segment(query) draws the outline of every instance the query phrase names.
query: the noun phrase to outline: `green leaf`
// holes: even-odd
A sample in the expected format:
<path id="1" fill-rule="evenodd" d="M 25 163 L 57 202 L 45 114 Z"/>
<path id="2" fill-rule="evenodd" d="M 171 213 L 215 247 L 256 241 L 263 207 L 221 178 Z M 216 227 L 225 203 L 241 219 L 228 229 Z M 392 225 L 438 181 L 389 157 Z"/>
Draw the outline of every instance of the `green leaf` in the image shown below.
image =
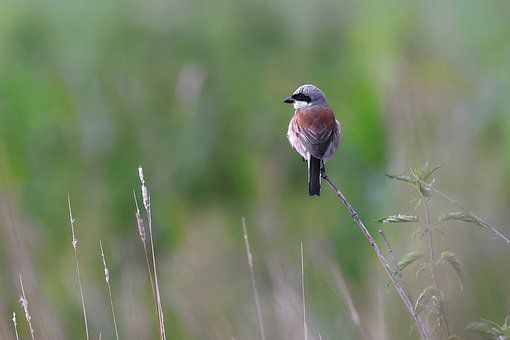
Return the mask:
<path id="1" fill-rule="evenodd" d="M 402 271 L 414 262 L 425 256 L 419 252 L 413 251 L 404 256 L 398 263 L 398 271 Z"/>
<path id="2" fill-rule="evenodd" d="M 393 215 L 381 217 L 377 219 L 374 220 L 374 222 L 383 223 L 394 223 L 413 222 L 417 222 L 419 221 L 418 216 L 414 215 L 407 215 L 399 214 L 397 215 Z"/>
<path id="3" fill-rule="evenodd" d="M 491 336 L 490 339 L 493 339 L 498 336 L 498 331 L 489 324 L 485 322 L 472 322 L 466 326 L 466 330 L 476 332 L 486 336 Z"/>
<path id="4" fill-rule="evenodd" d="M 502 327 L 493 321 L 481 318 L 480 321 L 470 323 L 466 326 L 466 330 L 477 332 L 486 337 L 490 339 L 499 339 L 503 338 L 507 339 L 510 335 L 510 333 L 506 325 L 506 319 L 505 323 Z"/>
<path id="5" fill-rule="evenodd" d="M 425 165 L 425 168 L 422 175 L 423 176 L 422 180 L 426 182 L 428 182 L 429 179 L 432 174 L 441 167 L 444 163 L 442 163 L 432 167 L 428 167 L 428 164 Z"/>
<path id="6" fill-rule="evenodd" d="M 476 219 L 471 215 L 469 213 L 463 212 L 453 212 L 449 213 L 446 213 L 442 215 L 441 214 L 440 221 L 453 220 L 461 221 L 478 225 L 478 226 L 483 227 L 483 225 Z"/>
<path id="7" fill-rule="evenodd" d="M 386 292 L 386 294 L 389 294 L 390 287 L 392 284 L 392 283 L 391 279 L 387 279 L 385 286 Z"/>
<path id="8" fill-rule="evenodd" d="M 430 167 L 428 163 L 426 163 L 422 165 L 420 164 L 416 164 L 411 170 L 416 177 L 425 182 L 428 182 L 429 179 L 432 174 L 441 167 L 444 163 L 439 164 L 435 166 L 431 166 Z"/>
<path id="9" fill-rule="evenodd" d="M 405 182 L 411 184 L 416 184 L 416 182 L 411 176 L 403 175 L 394 175 L 386 174 L 384 175 L 392 179 Z"/>
<path id="10" fill-rule="evenodd" d="M 452 252 L 448 251 L 445 251 L 441 253 L 441 260 L 443 260 L 447 262 L 455 271 L 459 277 L 461 282 L 461 288 L 464 281 L 464 277 L 462 267 L 461 269 L 461 264 L 459 260 L 456 255 Z"/>
<path id="11" fill-rule="evenodd" d="M 428 287 L 421 293 L 417 300 L 415 305 L 415 309 L 417 313 L 420 313 L 423 309 L 434 297 L 438 295 L 438 291 L 434 288 L 432 287 Z"/>

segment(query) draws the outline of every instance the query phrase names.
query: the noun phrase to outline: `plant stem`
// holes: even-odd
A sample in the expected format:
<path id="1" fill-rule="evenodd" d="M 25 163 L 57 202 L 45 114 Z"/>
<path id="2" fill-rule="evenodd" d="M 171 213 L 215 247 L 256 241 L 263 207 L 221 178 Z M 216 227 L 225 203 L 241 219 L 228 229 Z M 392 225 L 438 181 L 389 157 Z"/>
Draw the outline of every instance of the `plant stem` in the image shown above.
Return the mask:
<path id="1" fill-rule="evenodd" d="M 109 271 L 107 267 L 106 261 L 102 245 L 102 243 L 100 240 L 100 245 L 102 264 L 103 262 L 105 279 L 107 285 L 109 297 L 113 320 L 116 339 L 117 340 L 119 340 L 118 329 L 117 325 L 115 312 L 112 295 L 110 281 Z"/>
<path id="2" fill-rule="evenodd" d="M 395 268 L 395 272 L 398 278 L 400 279 L 403 289 L 414 308 L 414 306 L 413 302 L 408 290 L 407 284 L 400 270 L 397 259 L 389 242 L 389 241 L 383 231 L 384 230 L 379 230 L 380 235 L 382 236 L 383 240 L 386 245 L 388 249 L 388 252 L 394 264 Z"/>
<path id="3" fill-rule="evenodd" d="M 413 317 L 415 321 L 418 330 L 422 339 L 431 339 L 427 332 L 426 328 L 421 321 L 408 298 L 403 288 L 396 278 L 388 262 L 382 253 L 378 245 L 361 220 L 356 212 L 343 194 L 328 176 L 326 173 L 322 173 L 322 177 L 329 185 L 342 202 L 349 212 L 353 220 L 358 226 L 373 248 L 387 274 L 389 277 L 398 294 Z"/>
<path id="4" fill-rule="evenodd" d="M 414 176 L 417 181 L 421 184 L 425 186 L 426 188 L 431 190 L 450 202 L 451 203 L 456 206 L 475 219 L 481 225 L 490 230 L 503 240 L 504 240 L 508 247 L 510 245 L 510 238 L 506 236 L 497 229 L 488 223 L 480 217 L 473 212 L 466 208 L 457 201 L 450 196 L 444 193 L 430 184 L 422 180 L 416 176 Z"/>
<path id="5" fill-rule="evenodd" d="M 306 318 L 306 308 L 305 289 L 304 268 L 304 259 L 303 244 L 301 241 L 300 245 L 301 255 L 301 274 L 302 296 L 303 316 L 303 322 L 304 340 L 308 340 L 308 334 Z"/>
<path id="6" fill-rule="evenodd" d="M 253 261 L 251 252 L 249 242 L 247 231 L 245 217 L 242 218 L 243 232 L 244 238 L 247 255 L 248 262 L 251 278 L 252 289 L 255 301 L 257 313 L 261 340 L 265 340 L 265 335 L 263 322 L 260 304 L 258 292 L 256 284 L 254 269 Z"/>
<path id="7" fill-rule="evenodd" d="M 360 335 L 361 339 L 367 340 L 371 338 L 365 330 L 362 323 L 358 312 L 356 308 L 352 297 L 347 286 L 347 284 L 338 266 L 331 265 L 333 275 L 339 290 L 343 297 L 347 305 L 350 315 L 352 321 L 357 328 Z"/>
<path id="8" fill-rule="evenodd" d="M 76 268 L 81 300 L 83 314 L 86 334 L 86 339 L 89 340 L 89 331 L 88 326 L 86 309 L 85 304 L 81 278 L 79 265 L 78 258 L 77 245 L 78 241 L 75 235 L 74 224 L 75 219 L 72 214 L 71 204 L 70 199 L 70 195 L 68 192 L 68 203 L 70 222 L 72 233 L 72 243 L 74 251 Z"/>
<path id="9" fill-rule="evenodd" d="M 435 255 L 433 241 L 433 230 L 430 224 L 430 216 L 429 211 L 428 200 L 426 197 L 422 197 L 422 199 L 424 206 L 426 222 L 426 228 L 428 232 L 429 253 L 430 257 L 430 268 L 433 286 L 437 290 L 438 294 L 439 306 L 439 312 L 441 320 L 441 324 L 445 333 L 449 337 L 450 335 L 450 331 L 447 318 L 443 306 L 443 301 L 442 294 L 439 288 L 439 285 L 437 277 Z"/>

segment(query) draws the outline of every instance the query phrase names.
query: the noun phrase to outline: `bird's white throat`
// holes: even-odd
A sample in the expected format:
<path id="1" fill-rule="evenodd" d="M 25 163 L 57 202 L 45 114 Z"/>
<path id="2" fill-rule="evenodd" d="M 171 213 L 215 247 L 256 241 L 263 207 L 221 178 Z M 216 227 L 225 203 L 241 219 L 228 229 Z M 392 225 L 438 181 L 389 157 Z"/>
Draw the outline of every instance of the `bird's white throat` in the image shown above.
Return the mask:
<path id="1" fill-rule="evenodd" d="M 295 100 L 293 103 L 293 105 L 294 109 L 298 109 L 307 107 L 311 105 L 309 102 L 303 101 L 299 101 Z"/>

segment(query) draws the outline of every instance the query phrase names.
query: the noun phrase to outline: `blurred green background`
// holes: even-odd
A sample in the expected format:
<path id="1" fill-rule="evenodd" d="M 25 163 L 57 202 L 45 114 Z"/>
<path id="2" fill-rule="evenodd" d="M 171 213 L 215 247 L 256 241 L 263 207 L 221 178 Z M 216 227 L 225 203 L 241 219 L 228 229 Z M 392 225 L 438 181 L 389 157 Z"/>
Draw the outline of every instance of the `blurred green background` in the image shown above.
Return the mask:
<path id="1" fill-rule="evenodd" d="M 0 1 L 0 264 L 0 338 L 13 339 L 12 312 L 16 311 L 22 337 L 28 335 L 18 300 L 19 290 L 18 273 L 22 273 L 37 339 L 84 339 L 83 322 L 70 233 L 66 194 L 70 193 L 76 223 L 80 264 L 92 338 L 114 336 L 98 243 L 102 239 L 110 269 L 113 294 L 122 339 L 158 338 L 142 246 L 136 230 L 132 189 L 140 190 L 136 167 L 143 164 L 152 201 L 158 266 L 169 339 L 259 339 L 258 328 L 242 234 L 241 217 L 246 217 L 268 339 L 294 339 L 302 337 L 299 242 L 304 242 L 310 339 L 356 339 L 360 338 L 330 271 L 333 263 L 341 268 L 368 332 L 376 339 L 417 339 L 407 312 L 392 289 L 386 292 L 386 279 L 369 245 L 327 186 L 320 198 L 307 197 L 306 166 L 287 142 L 286 131 L 293 110 L 281 101 L 304 82 L 322 87 L 343 128 L 340 152 L 326 165 L 331 178 L 339 185 L 372 232 L 377 235 L 376 217 L 401 212 L 422 214 L 409 201 L 416 196 L 412 189 L 383 177 L 385 173 L 404 173 L 415 162 L 446 163 L 437 174 L 437 184 L 508 234 L 510 194 L 510 2 L 506 1 L 231 1 L 158 1 L 9 1 Z M 460 291 L 454 272 L 441 272 L 451 325 L 463 340 L 478 337 L 463 331 L 465 325 L 481 316 L 501 322 L 510 308 L 510 249 L 486 231 L 454 222 L 443 229 L 447 237 L 436 239 L 438 249 L 454 250 L 462 262 L 467 280 Z M 384 226 L 398 257 L 422 245 L 409 240 L 417 226 L 405 225 Z M 428 284 L 409 270 L 407 278 L 415 297 Z M 438 198 L 433 203 L 434 214 L 456 210 Z"/>

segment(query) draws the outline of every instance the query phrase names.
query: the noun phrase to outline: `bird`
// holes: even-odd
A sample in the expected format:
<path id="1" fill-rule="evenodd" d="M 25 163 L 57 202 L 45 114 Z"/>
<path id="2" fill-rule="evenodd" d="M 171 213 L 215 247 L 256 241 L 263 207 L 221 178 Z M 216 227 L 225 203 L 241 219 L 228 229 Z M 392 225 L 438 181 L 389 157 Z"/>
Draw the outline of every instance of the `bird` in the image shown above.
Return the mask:
<path id="1" fill-rule="evenodd" d="M 338 147 L 341 135 L 341 125 L 336 119 L 333 112 L 330 107 L 322 90 L 315 86 L 310 84 L 300 85 L 291 95 L 283 100 L 283 103 L 292 104 L 295 110 L 292 118 L 288 126 L 287 137 L 292 147 L 301 155 L 308 165 L 308 187 L 310 196 L 320 196 L 321 184 L 321 174 L 325 173 L 325 168 L 324 163 L 333 156 Z"/>

